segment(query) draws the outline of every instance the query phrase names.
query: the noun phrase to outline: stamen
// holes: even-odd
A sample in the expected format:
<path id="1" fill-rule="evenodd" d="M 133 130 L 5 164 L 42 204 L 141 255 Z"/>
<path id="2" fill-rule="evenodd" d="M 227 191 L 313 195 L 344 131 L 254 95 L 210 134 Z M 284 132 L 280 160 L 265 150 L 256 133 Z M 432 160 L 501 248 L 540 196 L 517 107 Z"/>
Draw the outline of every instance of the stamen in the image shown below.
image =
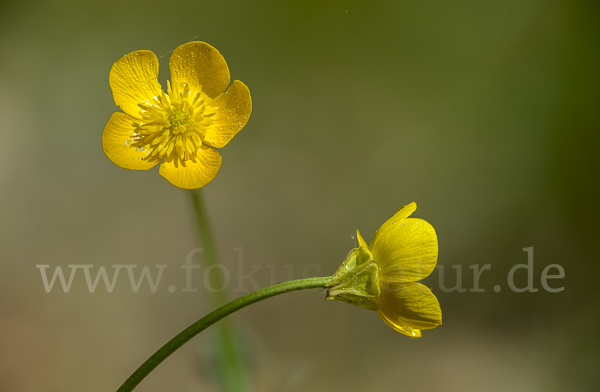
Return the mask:
<path id="1" fill-rule="evenodd" d="M 161 95 L 153 97 L 152 102 L 145 102 L 138 105 L 140 109 L 139 120 L 132 123 L 134 127 L 134 134 L 132 138 L 133 146 L 150 151 L 145 159 L 157 162 L 162 159 L 185 167 L 187 161 L 195 162 L 202 145 L 204 136 L 212 122 L 211 118 L 215 113 L 214 108 L 206 105 L 207 96 L 199 92 L 190 91 L 190 86 L 184 83 L 167 81 L 167 92 L 161 91 Z"/>
<path id="2" fill-rule="evenodd" d="M 200 97 L 200 93 L 197 93 L 193 99 L 191 105 L 194 106 L 196 104 Z"/>
<path id="3" fill-rule="evenodd" d="M 202 145 L 202 142 L 198 134 L 197 133 L 193 133 L 192 136 L 192 138 L 195 143 L 198 147 Z"/>
<path id="4" fill-rule="evenodd" d="M 195 146 L 191 139 L 190 138 L 186 138 L 186 142 L 187 150 L 191 152 L 195 152 L 196 150 Z"/>
<path id="5" fill-rule="evenodd" d="M 173 141 L 170 141 L 169 146 L 168 146 L 166 155 L 171 155 L 172 152 L 174 148 L 174 144 Z"/>

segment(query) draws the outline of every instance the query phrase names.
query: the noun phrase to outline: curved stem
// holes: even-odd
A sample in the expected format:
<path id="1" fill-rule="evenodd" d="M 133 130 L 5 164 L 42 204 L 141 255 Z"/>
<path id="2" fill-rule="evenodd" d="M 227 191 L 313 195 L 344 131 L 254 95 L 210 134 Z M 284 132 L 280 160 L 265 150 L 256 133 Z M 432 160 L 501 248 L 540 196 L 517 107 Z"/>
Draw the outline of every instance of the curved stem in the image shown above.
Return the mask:
<path id="1" fill-rule="evenodd" d="M 331 281 L 332 276 L 293 280 L 268 287 L 246 295 L 220 307 L 191 325 L 172 339 L 158 350 L 135 371 L 116 392 L 130 392 L 153 370 L 163 361 L 174 352 L 195 336 L 223 318 L 245 307 L 268 298 L 281 294 L 293 291 L 317 288 L 322 288 Z"/>

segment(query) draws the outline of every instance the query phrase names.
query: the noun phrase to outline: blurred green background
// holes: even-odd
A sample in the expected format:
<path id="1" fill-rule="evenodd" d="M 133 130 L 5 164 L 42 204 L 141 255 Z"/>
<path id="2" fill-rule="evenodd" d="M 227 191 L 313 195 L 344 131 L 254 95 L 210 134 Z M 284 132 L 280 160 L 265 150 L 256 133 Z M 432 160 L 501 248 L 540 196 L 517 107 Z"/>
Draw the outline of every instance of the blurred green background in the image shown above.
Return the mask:
<path id="1" fill-rule="evenodd" d="M 437 230 L 446 286 L 455 284 L 453 265 L 462 265 L 462 287 L 473 288 L 471 265 L 492 264 L 479 281 L 485 292 L 444 292 L 439 289 L 439 269 L 424 281 L 438 295 L 445 323 L 414 341 L 391 330 L 374 313 L 338 302 L 326 302 L 318 290 L 287 294 L 247 308 L 233 316 L 249 353 L 256 391 L 424 391 L 595 391 L 599 389 L 598 228 L 600 45 L 599 3 L 595 1 L 291 1 L 106 1 L 43 0 L 0 2 L 0 259 L 0 391 L 112 391 L 161 344 L 207 312 L 206 290 L 185 294 L 181 265 L 197 245 L 189 196 L 160 177 L 157 170 L 135 172 L 122 169 L 105 158 L 99 138 L 115 107 L 108 82 L 109 69 L 123 54 L 140 49 L 152 50 L 161 58 L 161 83 L 167 82 L 169 52 L 189 40 L 207 41 L 224 55 L 233 77 L 249 85 L 254 109 L 248 125 L 221 153 L 224 162 L 218 177 L 204 189 L 222 259 L 231 272 L 231 296 L 239 296 L 254 288 L 248 282 L 238 292 L 238 255 L 243 252 L 244 274 L 257 264 L 264 267 L 254 274 L 258 287 L 303 276 L 303 267 L 314 263 L 309 275 L 331 275 L 354 244 L 351 235 L 357 227 L 369 242 L 375 230 L 400 206 L 415 201 L 420 206 L 415 215 L 430 222 Z M 146 285 L 133 294 L 124 270 L 111 294 L 102 285 L 91 294 L 82 278 L 75 278 L 70 292 L 45 292 L 37 264 L 110 266 L 117 264 L 168 265 L 155 294 Z M 139 391 L 217 391 L 207 363 L 209 334 L 196 338 L 166 361 L 139 387 Z M 512 293 L 505 282 L 511 266 L 528 262 L 524 247 L 534 247 L 534 293 Z M 561 264 L 567 277 L 549 282 L 566 290 L 550 294 L 540 287 L 540 273 L 549 264 Z M 517 273 L 519 287 L 527 284 L 523 270 Z M 203 285 L 198 273 L 193 286 Z"/>

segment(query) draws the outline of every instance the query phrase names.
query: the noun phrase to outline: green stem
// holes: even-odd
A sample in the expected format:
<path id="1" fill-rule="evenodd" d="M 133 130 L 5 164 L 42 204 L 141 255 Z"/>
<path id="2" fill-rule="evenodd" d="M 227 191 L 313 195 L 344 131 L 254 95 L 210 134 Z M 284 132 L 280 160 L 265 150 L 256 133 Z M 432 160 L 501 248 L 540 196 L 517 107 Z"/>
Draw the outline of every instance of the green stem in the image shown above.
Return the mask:
<path id="1" fill-rule="evenodd" d="M 174 352 L 195 336 L 213 324 L 227 316 L 245 307 L 268 298 L 281 294 L 299 290 L 318 288 L 322 288 L 331 281 L 332 276 L 293 280 L 268 287 L 246 295 L 220 307 L 191 325 L 172 339 L 158 350 L 135 371 L 116 392 L 130 392 L 154 369 L 162 362 Z"/>
<path id="2" fill-rule="evenodd" d="M 219 325 L 216 335 L 216 342 L 219 365 L 219 379 L 225 391 L 232 392 L 239 392 L 245 390 L 246 380 L 242 355 L 231 320 L 227 319 Z M 199 238 L 203 251 L 206 270 L 220 264 L 204 198 L 201 190 L 191 190 L 191 194 L 198 227 Z M 217 308 L 226 304 L 228 300 L 223 277 L 218 271 L 212 271 L 209 275 L 209 284 L 213 291 L 210 296 L 210 301 L 213 308 Z"/>
<path id="3" fill-rule="evenodd" d="M 206 269 L 220 264 L 210 223 L 207 210 L 204 202 L 204 198 L 200 190 L 190 190 L 198 227 L 200 244 L 202 245 Z M 223 286 L 223 279 L 219 273 L 211 273 L 209 277 L 209 282 L 211 287 L 215 292 L 211 296 L 213 304 L 212 305 L 216 307 L 224 305 L 227 301 L 227 296 Z"/>

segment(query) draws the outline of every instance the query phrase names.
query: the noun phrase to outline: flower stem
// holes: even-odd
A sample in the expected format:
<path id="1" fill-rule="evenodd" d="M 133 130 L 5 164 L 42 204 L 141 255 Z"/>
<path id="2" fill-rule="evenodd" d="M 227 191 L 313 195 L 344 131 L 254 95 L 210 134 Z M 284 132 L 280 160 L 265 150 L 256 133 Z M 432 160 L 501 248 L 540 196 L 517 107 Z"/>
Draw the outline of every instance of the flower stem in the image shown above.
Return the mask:
<path id="1" fill-rule="evenodd" d="M 219 380 L 226 392 L 237 392 L 244 391 L 246 382 L 244 362 L 236 333 L 231 320 L 227 319 L 219 325 L 215 338 L 219 364 L 217 368 L 219 372 Z M 199 238 L 203 250 L 206 270 L 211 269 L 220 264 L 204 198 L 201 189 L 190 191 L 197 221 Z M 209 275 L 209 283 L 211 288 L 210 303 L 211 307 L 217 308 L 226 304 L 228 300 L 222 275 L 217 271 L 212 271 Z"/>
<path id="2" fill-rule="evenodd" d="M 132 374 L 116 392 L 130 392 L 154 369 L 163 361 L 192 338 L 213 324 L 227 316 L 245 307 L 268 298 L 281 294 L 299 290 L 318 288 L 322 288 L 331 281 L 332 277 L 324 277 L 308 278 L 285 282 L 262 289 L 246 295 L 220 307 L 199 320 L 184 330 L 159 349 Z"/>
<path id="3" fill-rule="evenodd" d="M 195 212 L 198 229 L 200 244 L 202 245 L 205 263 L 207 269 L 220 264 L 218 257 L 214 239 L 203 196 L 200 189 L 190 191 Z M 227 303 L 227 296 L 223 286 L 223 280 L 220 273 L 212 273 L 209 277 L 210 286 L 213 291 L 211 298 L 213 306 L 218 307 Z"/>

